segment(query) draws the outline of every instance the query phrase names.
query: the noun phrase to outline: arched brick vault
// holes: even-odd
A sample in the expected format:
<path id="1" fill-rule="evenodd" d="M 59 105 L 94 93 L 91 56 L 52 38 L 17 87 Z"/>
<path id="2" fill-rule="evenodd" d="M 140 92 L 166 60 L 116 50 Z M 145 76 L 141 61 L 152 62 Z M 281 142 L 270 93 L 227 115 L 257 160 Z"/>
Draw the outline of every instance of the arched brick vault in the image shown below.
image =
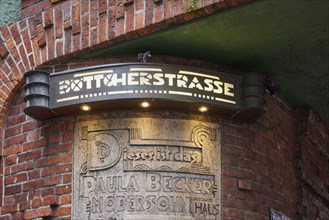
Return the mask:
<path id="1" fill-rule="evenodd" d="M 24 84 L 23 74 L 31 70 L 41 68 L 46 65 L 63 61 L 73 57 L 77 54 L 97 50 L 158 31 L 174 25 L 179 24 L 229 8 L 234 7 L 253 1 L 254 0 L 200 0 L 196 1 L 176 0 L 65 0 L 51 5 L 51 0 L 41 0 L 33 7 L 34 1 L 22 0 L 22 20 L 5 26 L 0 26 L 0 150 L 0 156 L 3 156 L 5 122 L 10 104 Z M 2 177 L 2 167 L 0 173 Z M 2 204 L 2 194 L 0 200 Z M 2 192 L 2 183 L 0 188 Z"/>
<path id="2" fill-rule="evenodd" d="M 8 111 L 18 92 L 24 84 L 23 75 L 27 72 L 54 63 L 59 63 L 74 57 L 79 53 L 84 53 L 104 48 L 167 28 L 174 25 L 180 24 L 224 10 L 235 7 L 254 1 L 255 0 L 199 0 L 195 1 L 179 0 L 63 0 L 52 5 L 50 0 L 40 0 L 37 7 L 23 9 L 22 14 L 23 19 L 14 23 L 0 27 L 0 150 L 0 156 L 3 157 L 5 123 Z M 9 206 L 1 209 L 1 214 L 8 213 L 13 207 Z M 34 1 L 22 0 L 22 4 L 33 4 Z M 3 175 L 2 163 L 0 163 L 0 176 Z M 0 204 L 4 196 L 0 194 Z M 3 191 L 1 182 L 0 191 Z"/>
<path id="3" fill-rule="evenodd" d="M 252 0 L 200 0 L 196 1 L 174 0 L 67 0 L 51 5 L 50 0 L 42 2 L 41 7 L 45 7 L 46 9 L 15 23 L 0 27 L 0 130 L 4 125 L 4 119 L 8 108 L 8 104 L 15 95 L 17 90 L 24 84 L 23 75 L 28 71 L 39 68 L 44 65 L 74 57 L 78 53 L 82 53 L 100 49 L 142 36 L 179 24 L 226 9 L 239 6 L 254 1 Z M 23 13 L 24 17 L 30 12 L 26 9 Z"/>
<path id="4" fill-rule="evenodd" d="M 195 1 L 197 5 L 191 5 L 190 1 L 178 0 L 68 0 L 52 5 L 49 0 L 43 5 L 46 9 L 9 25 L 0 27 L 0 135 L 4 124 L 4 120 L 11 100 L 24 83 L 23 75 L 28 71 L 39 68 L 44 65 L 74 57 L 78 53 L 90 52 L 155 32 L 172 26 L 215 13 L 222 10 L 242 5 L 255 0 L 203 0 Z"/>

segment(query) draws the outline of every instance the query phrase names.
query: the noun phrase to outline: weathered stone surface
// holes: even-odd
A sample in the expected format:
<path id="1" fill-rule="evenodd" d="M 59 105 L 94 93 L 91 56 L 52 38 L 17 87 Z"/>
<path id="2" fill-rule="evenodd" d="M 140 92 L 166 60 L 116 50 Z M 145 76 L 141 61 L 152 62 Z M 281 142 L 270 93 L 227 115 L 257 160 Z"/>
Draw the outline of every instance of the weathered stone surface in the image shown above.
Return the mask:
<path id="1" fill-rule="evenodd" d="M 147 118 L 110 119 L 80 122 L 76 126 L 74 138 L 74 182 L 73 219 L 102 219 L 106 220 L 113 219 L 121 220 L 138 219 L 174 219 L 178 220 L 191 219 L 221 219 L 221 183 L 220 134 L 218 125 L 194 120 L 178 119 Z"/>
<path id="2" fill-rule="evenodd" d="M 0 6 L 1 4 L 0 11 L 0 26 L 2 26 L 19 20 L 20 18 L 21 13 L 21 9 L 20 5 L 21 1 L 13 0 L 8 0 L 4 1 L 1 1 Z"/>

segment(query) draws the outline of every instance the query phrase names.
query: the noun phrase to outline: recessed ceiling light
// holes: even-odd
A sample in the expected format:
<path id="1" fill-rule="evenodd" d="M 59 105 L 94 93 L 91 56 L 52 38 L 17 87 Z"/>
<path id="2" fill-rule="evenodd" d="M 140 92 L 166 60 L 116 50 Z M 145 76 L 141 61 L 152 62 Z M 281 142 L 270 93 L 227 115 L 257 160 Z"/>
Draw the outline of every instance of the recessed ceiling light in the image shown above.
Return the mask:
<path id="1" fill-rule="evenodd" d="M 80 108 L 81 110 L 86 111 L 90 111 L 91 109 L 91 107 L 89 105 L 85 104 L 83 104 Z"/>
<path id="2" fill-rule="evenodd" d="M 150 107 L 150 103 L 145 101 L 140 104 L 140 105 L 142 108 L 146 108 Z"/>
<path id="3" fill-rule="evenodd" d="M 197 109 L 201 112 L 207 112 L 208 111 L 208 107 L 206 106 L 201 106 Z"/>

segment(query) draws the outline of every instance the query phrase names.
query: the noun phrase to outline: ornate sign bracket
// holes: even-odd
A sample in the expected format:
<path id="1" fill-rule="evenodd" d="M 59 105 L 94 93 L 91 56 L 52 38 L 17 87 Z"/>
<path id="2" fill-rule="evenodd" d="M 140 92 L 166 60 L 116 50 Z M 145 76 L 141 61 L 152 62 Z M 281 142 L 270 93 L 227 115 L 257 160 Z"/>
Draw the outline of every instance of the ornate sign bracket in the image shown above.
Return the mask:
<path id="1" fill-rule="evenodd" d="M 45 120 L 56 117 L 80 112 L 80 105 L 88 103 L 93 110 L 118 109 L 138 109 L 141 101 L 149 101 L 153 109 L 167 109 L 174 110 L 195 111 L 202 105 L 206 105 L 209 109 L 208 113 L 222 116 L 246 122 L 251 122 L 257 119 L 263 112 L 264 99 L 263 94 L 264 76 L 257 73 L 249 73 L 238 75 L 190 67 L 163 64 L 141 63 L 120 63 L 118 64 L 104 65 L 78 69 L 52 74 L 37 70 L 28 72 L 24 75 L 26 82 L 25 88 L 26 92 L 25 100 L 27 104 L 25 110 L 26 114 L 38 120 Z"/>

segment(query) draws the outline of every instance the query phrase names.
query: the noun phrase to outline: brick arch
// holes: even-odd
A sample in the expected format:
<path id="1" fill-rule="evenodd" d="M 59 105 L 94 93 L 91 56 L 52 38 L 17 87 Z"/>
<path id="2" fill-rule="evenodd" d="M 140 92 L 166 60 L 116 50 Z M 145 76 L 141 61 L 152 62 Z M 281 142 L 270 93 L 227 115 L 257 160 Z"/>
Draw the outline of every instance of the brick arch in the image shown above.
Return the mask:
<path id="1" fill-rule="evenodd" d="M 36 7 L 25 8 L 24 4 L 32 5 L 34 1 L 22 0 L 22 13 L 23 19 L 8 25 L 0 27 L 0 135 L 2 132 L 6 116 L 10 103 L 24 83 L 23 74 L 29 71 L 46 65 L 73 57 L 78 53 L 87 52 L 100 49 L 142 36 L 201 17 L 206 16 L 231 7 L 236 7 L 254 0 L 204 0 L 196 1 L 196 5 L 190 5 L 195 1 L 174 0 L 64 0 L 52 5 L 49 0 L 41 0 Z M 4 144 L 0 140 L 0 148 Z"/>
<path id="2" fill-rule="evenodd" d="M 167 1 L 159 0 L 67 0 L 56 4 L 50 5 L 49 0 L 45 1 L 49 7 L 45 10 L 36 12 L 31 16 L 9 25 L 0 27 L 0 115 L 6 114 L 8 103 L 17 89 L 21 88 L 23 83 L 22 79 L 25 72 L 38 68 L 43 65 L 73 57 L 78 53 L 88 52 L 102 48 L 152 33 L 162 29 L 165 29 L 173 25 L 183 23 L 201 17 L 209 15 L 224 9 L 241 5 L 253 1 L 251 0 L 219 0 L 211 1 L 205 0 L 197 1 L 195 6 L 190 1 L 178 0 L 171 0 Z M 21 14 L 27 14 L 25 10 Z"/>
<path id="3" fill-rule="evenodd" d="M 28 71 L 36 69 L 74 57 L 79 53 L 89 52 L 103 48 L 168 28 L 173 25 L 184 23 L 194 19 L 212 14 L 225 9 L 245 4 L 254 0 L 203 0 L 197 1 L 175 0 L 65 0 L 55 4 L 50 4 L 50 0 L 42 0 L 39 4 L 47 3 L 44 7 L 32 9 L 23 9 L 22 15 L 32 14 L 19 21 L 5 26 L 0 26 L 0 144 L 0 148 L 3 149 L 4 143 L 3 131 L 5 126 L 5 122 L 10 104 L 24 83 L 23 75 Z M 0 194 L 0 202 L 2 202 L 2 194 Z M 195 1 L 197 5 L 190 5 Z M 0 169 L 0 176 L 2 176 L 2 169 Z"/>

